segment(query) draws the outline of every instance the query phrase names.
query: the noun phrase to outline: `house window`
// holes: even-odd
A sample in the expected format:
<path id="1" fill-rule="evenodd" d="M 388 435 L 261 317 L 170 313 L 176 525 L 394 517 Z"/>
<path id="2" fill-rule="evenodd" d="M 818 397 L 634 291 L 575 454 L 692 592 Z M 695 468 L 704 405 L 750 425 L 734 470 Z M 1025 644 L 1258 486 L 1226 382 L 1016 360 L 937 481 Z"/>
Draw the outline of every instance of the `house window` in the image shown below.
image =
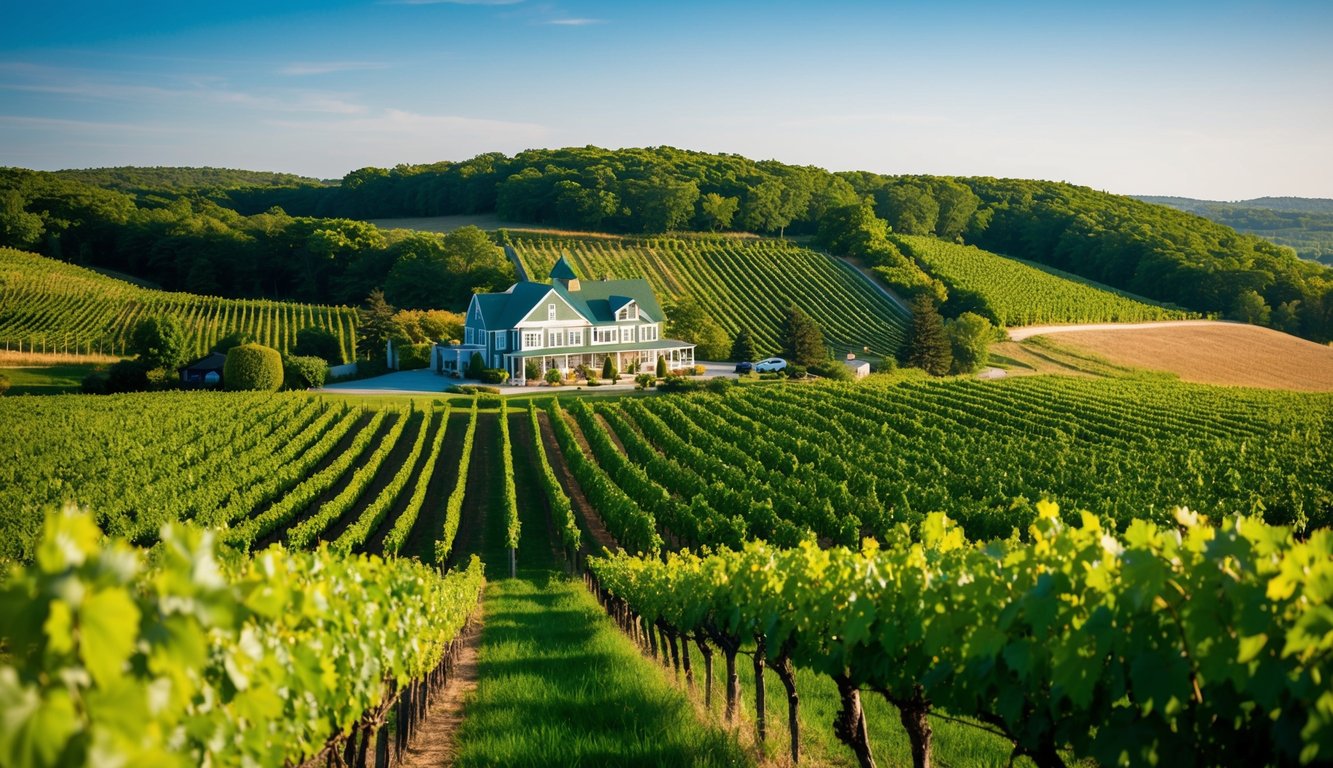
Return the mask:
<path id="1" fill-rule="evenodd" d="M 524 331 L 522 341 L 524 349 L 537 349 L 542 347 L 542 332 L 538 331 Z"/>
<path id="2" fill-rule="evenodd" d="M 567 332 L 568 337 L 567 342 L 568 346 L 574 347 L 583 345 L 583 333 L 581 329 L 572 329 Z"/>
<path id="3" fill-rule="evenodd" d="M 496 334 L 496 338 L 495 349 L 500 350 L 505 350 L 507 346 L 507 333 L 502 331 Z"/>
<path id="4" fill-rule="evenodd" d="M 551 331 L 549 334 L 549 347 L 560 347 L 564 345 L 564 331 Z"/>
<path id="5" fill-rule="evenodd" d="M 658 340 L 658 331 L 657 327 L 654 323 L 653 325 L 643 325 L 639 326 L 639 341 L 654 341 Z"/>
<path id="6" fill-rule="evenodd" d="M 633 326 L 621 328 L 620 339 L 622 343 L 630 343 L 634 341 L 635 332 Z"/>
<path id="7" fill-rule="evenodd" d="M 617 313 L 617 321 L 634 320 L 638 320 L 638 309 L 637 304 L 632 303 L 620 309 Z"/>
<path id="8" fill-rule="evenodd" d="M 548 306 L 548 315 L 547 317 L 548 321 L 555 321 L 557 318 L 557 305 L 554 303 L 550 303 Z"/>
<path id="9" fill-rule="evenodd" d="M 608 328 L 593 328 L 593 344 L 606 344 L 615 343 L 618 338 L 618 329 L 614 327 Z"/>
<path id="10" fill-rule="evenodd" d="M 470 345 L 474 343 L 474 329 L 470 326 L 465 329 L 465 339 L 466 343 Z"/>

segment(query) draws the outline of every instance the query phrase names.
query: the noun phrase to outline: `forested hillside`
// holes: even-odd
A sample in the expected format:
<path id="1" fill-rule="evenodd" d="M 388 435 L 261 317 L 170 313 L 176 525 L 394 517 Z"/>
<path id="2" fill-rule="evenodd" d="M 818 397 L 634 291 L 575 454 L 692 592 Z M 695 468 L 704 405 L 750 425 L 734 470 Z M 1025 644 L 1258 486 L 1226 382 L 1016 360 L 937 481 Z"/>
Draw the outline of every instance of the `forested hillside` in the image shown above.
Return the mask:
<path id="1" fill-rule="evenodd" d="M 1333 270 L 1301 259 L 1279 246 L 1189 213 L 1064 183 L 989 178 L 888 176 L 864 172 L 831 173 L 823 169 L 666 148 L 611 150 L 589 147 L 481 155 L 468 161 L 354 170 L 337 186 L 254 187 L 211 191 L 205 199 L 138 200 L 97 189 L 45 175 L 11 170 L 0 181 L 0 242 L 152 276 L 167 286 L 199 290 L 215 283 L 223 290 L 343 302 L 386 275 L 386 257 L 365 261 L 356 255 L 388 248 L 383 234 L 348 221 L 331 224 L 310 217 L 378 218 L 495 212 L 505 219 L 586 230 L 650 233 L 678 230 L 747 231 L 771 235 L 818 234 L 824 223 L 870 200 L 874 214 L 897 234 L 930 235 L 1051 266 L 1158 301 L 1278 328 L 1323 342 L 1333 337 Z M 911 289 L 924 287 L 894 253 L 878 248 L 872 252 Z M 181 238 L 210 240 L 210 258 L 182 257 L 171 248 Z M 255 252 L 263 252 L 259 266 L 245 260 Z M 155 232 L 151 241 L 139 234 L 145 227 Z M 138 236 L 138 247 L 124 245 Z"/>
<path id="2" fill-rule="evenodd" d="M 169 290 L 236 298 L 266 297 L 330 304 L 360 304 L 374 288 L 384 288 L 392 302 L 407 309 L 463 309 L 475 288 L 491 290 L 506 288 L 513 279 L 512 267 L 489 238 L 473 227 L 446 235 L 381 230 L 363 221 L 293 217 L 278 209 L 248 216 L 198 196 L 135 196 L 67 179 L 55 174 L 0 168 L 0 245 L 38 252 L 57 259 L 109 268 L 150 279 Z"/>
<path id="3" fill-rule="evenodd" d="M 123 167 L 60 170 L 53 173 L 60 177 L 109 189 L 130 192 L 156 193 L 166 191 L 213 190 L 247 187 L 313 185 L 322 185 L 327 182 L 293 174 L 207 167 Z"/>
<path id="4" fill-rule="evenodd" d="M 1258 235 L 1275 243 L 1293 248 L 1299 256 L 1333 266 L 1333 200 L 1312 198 L 1269 197 L 1232 202 L 1215 201 L 1176 197 L 1140 196 L 1138 199 L 1194 213 L 1242 232 Z"/>

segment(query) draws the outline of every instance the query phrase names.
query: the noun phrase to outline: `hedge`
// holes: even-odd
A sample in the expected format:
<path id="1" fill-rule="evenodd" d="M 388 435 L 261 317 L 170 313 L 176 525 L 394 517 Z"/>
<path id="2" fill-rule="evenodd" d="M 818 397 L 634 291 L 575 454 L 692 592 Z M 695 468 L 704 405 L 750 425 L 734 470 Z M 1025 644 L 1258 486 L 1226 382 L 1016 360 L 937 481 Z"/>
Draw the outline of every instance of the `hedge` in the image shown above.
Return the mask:
<path id="1" fill-rule="evenodd" d="M 258 344 L 245 344 L 233 348 L 227 354 L 224 366 L 223 379 L 225 388 L 229 390 L 247 390 L 276 391 L 281 387 L 284 379 L 283 359 L 277 350 Z"/>

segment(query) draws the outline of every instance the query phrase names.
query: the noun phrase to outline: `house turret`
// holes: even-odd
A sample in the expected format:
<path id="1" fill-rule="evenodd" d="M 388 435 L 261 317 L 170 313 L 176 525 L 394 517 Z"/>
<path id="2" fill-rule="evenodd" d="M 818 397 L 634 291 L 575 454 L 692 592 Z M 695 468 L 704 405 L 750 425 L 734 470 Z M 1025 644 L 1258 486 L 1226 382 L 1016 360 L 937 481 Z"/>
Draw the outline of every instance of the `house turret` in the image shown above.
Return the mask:
<path id="1" fill-rule="evenodd" d="M 552 268 L 549 276 L 554 283 L 562 285 L 567 291 L 576 292 L 580 290 L 580 280 L 563 253 Z"/>

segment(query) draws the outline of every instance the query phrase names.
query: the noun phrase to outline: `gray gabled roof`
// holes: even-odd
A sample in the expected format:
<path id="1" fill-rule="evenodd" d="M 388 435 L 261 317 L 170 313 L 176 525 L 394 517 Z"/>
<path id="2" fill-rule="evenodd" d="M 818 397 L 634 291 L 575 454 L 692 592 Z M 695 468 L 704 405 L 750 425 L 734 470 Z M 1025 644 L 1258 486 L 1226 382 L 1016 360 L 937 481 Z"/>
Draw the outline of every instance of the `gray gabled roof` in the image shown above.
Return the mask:
<path id="1" fill-rule="evenodd" d="M 549 275 L 553 280 L 558 279 L 571 280 L 578 279 L 576 274 L 573 269 L 571 264 L 567 261 L 566 257 L 563 253 L 553 266 Z"/>
<path id="2" fill-rule="evenodd" d="M 588 321 L 594 324 L 615 324 L 615 312 L 631 302 L 637 303 L 641 313 L 656 321 L 665 321 L 665 316 L 648 282 L 643 279 L 580 281 L 580 291 L 571 291 L 563 285 L 527 281 L 516 283 L 503 292 L 476 294 L 474 299 L 481 313 L 484 327 L 488 330 L 512 329 L 532 312 L 552 290 L 556 293 Z"/>
<path id="3" fill-rule="evenodd" d="M 615 311 L 632 301 L 638 304 L 642 313 L 646 314 L 654 321 L 665 321 L 665 316 L 648 282 L 641 279 L 590 281 L 580 281 L 580 291 L 571 292 L 558 284 L 554 289 L 594 324 L 615 323 Z"/>

